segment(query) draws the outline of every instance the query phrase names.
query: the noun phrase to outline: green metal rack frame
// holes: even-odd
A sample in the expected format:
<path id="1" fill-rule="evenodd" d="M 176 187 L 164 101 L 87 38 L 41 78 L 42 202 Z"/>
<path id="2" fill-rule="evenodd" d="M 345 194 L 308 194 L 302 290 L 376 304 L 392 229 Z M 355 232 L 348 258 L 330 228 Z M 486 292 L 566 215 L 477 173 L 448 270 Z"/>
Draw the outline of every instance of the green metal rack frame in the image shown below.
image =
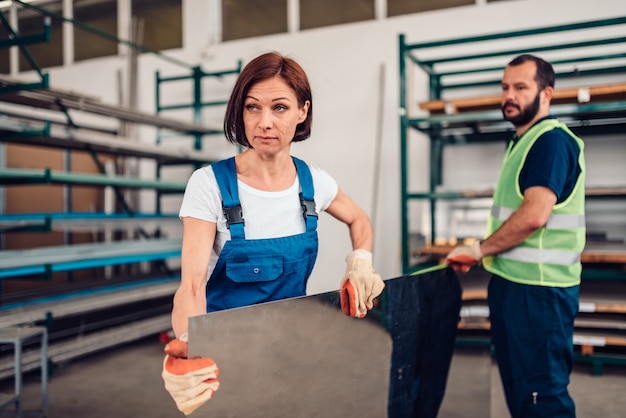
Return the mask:
<path id="1" fill-rule="evenodd" d="M 199 126 L 202 121 L 202 111 L 204 107 L 223 106 L 227 105 L 227 100 L 204 101 L 203 97 L 202 82 L 204 78 L 211 77 L 219 78 L 231 75 L 238 75 L 241 71 L 243 61 L 239 60 L 235 68 L 228 70 L 209 72 L 204 71 L 198 66 L 193 67 L 190 74 L 164 77 L 160 75 L 160 71 L 156 71 L 155 76 L 156 115 L 160 115 L 165 111 L 172 110 L 193 109 L 193 122 Z M 164 83 L 180 82 L 192 80 L 192 85 L 193 97 L 191 102 L 185 103 L 170 104 L 166 105 L 162 103 L 162 93 L 161 88 Z M 200 133 L 194 133 L 195 139 L 194 146 L 196 150 L 202 150 L 202 138 L 204 135 Z M 222 133 L 222 131 L 215 131 L 214 134 Z"/>
<path id="2" fill-rule="evenodd" d="M 241 71 L 243 61 L 239 60 L 236 67 L 228 70 L 208 72 L 202 70 L 200 66 L 196 66 L 192 68 L 190 73 L 186 74 L 166 77 L 161 75 L 159 70 L 155 72 L 155 90 L 156 114 L 160 115 L 165 111 L 191 109 L 193 113 L 193 123 L 200 125 L 202 121 L 202 110 L 207 107 L 227 106 L 227 99 L 222 100 L 204 101 L 203 96 L 202 81 L 206 78 L 220 78 L 230 76 L 237 76 Z M 192 88 L 193 96 L 191 101 L 186 103 L 166 104 L 162 103 L 163 95 L 162 88 L 164 84 L 183 82 L 187 82 L 192 81 Z M 217 130 L 207 133 L 193 133 L 194 149 L 200 152 L 203 148 L 203 138 L 207 135 L 223 134 L 223 130 Z M 156 174 L 156 178 L 161 179 L 161 170 L 165 164 L 157 161 Z M 160 196 L 161 191 L 157 191 L 157 203 L 156 210 L 158 214 L 161 211 Z M 207 160 L 202 163 L 197 162 L 194 164 L 196 168 L 204 164 L 215 162 Z M 163 139 L 159 132 L 157 143 L 161 142 Z"/>
<path id="3" fill-rule="evenodd" d="M 399 73 L 400 123 L 402 268 L 405 275 L 421 267 L 411 264 L 410 247 L 409 202 L 419 200 L 429 202 L 431 243 L 436 239 L 436 212 L 438 200 L 490 198 L 491 192 L 476 193 L 451 191 L 437 192 L 437 186 L 441 184 L 443 149 L 447 145 L 504 141 L 514 132 L 512 126 L 503 120 L 500 110 L 469 111 L 456 114 L 434 114 L 426 116 L 411 116 L 410 106 L 417 108 L 417 103 L 408 103 L 407 73 L 416 67 L 427 76 L 428 101 L 448 99 L 443 95 L 470 89 L 500 85 L 499 75 L 505 67 L 493 65 L 496 59 L 507 60 L 522 53 L 537 53 L 559 51 L 558 59 L 550 60 L 557 72 L 557 79 L 574 81 L 611 76 L 623 82 L 626 71 L 626 17 L 611 18 L 562 25 L 413 44 L 407 42 L 403 34 L 399 34 Z M 551 105 L 551 113 L 563 120 L 580 136 L 626 133 L 626 100 L 621 97 L 601 102 Z M 408 187 L 409 170 L 409 130 L 415 130 L 428 136 L 430 147 L 430 168 L 428 191 L 414 193 Z M 590 362 L 594 375 L 600 375 L 604 364 L 623 366 L 626 362 L 624 355 L 600 352 L 590 355 L 576 354 L 576 362 Z M 599 270 L 593 266 L 584 266 L 583 280 L 624 281 L 623 268 Z M 615 190 L 588 190 L 587 199 L 604 199 L 625 198 L 626 192 L 622 187 Z M 470 336 L 461 332 L 456 343 L 460 345 L 490 344 L 488 335 Z M 540 43 L 537 37 L 550 34 L 573 35 L 576 31 L 595 30 L 595 37 L 563 36 L 560 43 L 547 35 Z M 524 48 L 495 46 L 490 41 L 523 40 Z M 454 47 L 463 45 L 461 54 L 441 56 L 447 52 L 446 47 Z M 437 52 L 437 58 L 423 57 Z"/>
<path id="4" fill-rule="evenodd" d="M 47 120 L 21 115 L 17 112 L 0 121 L 0 131 L 3 141 L 61 149 L 68 153 L 72 150 L 88 152 L 101 174 L 87 174 L 45 169 L 26 169 L 0 168 L 0 187 L 13 187 L 17 185 L 56 184 L 66 187 L 65 208 L 62 212 L 44 214 L 33 218 L 33 214 L 25 214 L 21 219 L 0 214 L 0 232 L 50 232 L 58 224 L 63 224 L 60 230 L 67 234 L 77 224 L 103 225 L 118 221 L 130 225 L 145 238 L 160 237 L 161 222 L 178 218 L 176 214 L 162 213 L 160 199 L 164 194 L 183 193 L 186 183 L 163 181 L 158 175 L 156 179 L 141 179 L 107 175 L 99 154 L 127 156 L 154 160 L 158 166 L 189 164 L 195 167 L 210 161 L 208 154 L 199 152 L 203 136 L 221 133 L 221 129 L 200 124 L 201 107 L 218 104 L 201 102 L 201 82 L 203 77 L 239 74 L 241 67 L 241 61 L 235 70 L 211 73 L 204 72 L 199 66 L 190 64 L 139 44 L 121 38 L 84 23 L 36 5 L 15 0 L 16 4 L 44 15 L 42 33 L 22 37 L 11 26 L 4 13 L 0 11 L 0 22 L 9 34 L 9 39 L 1 41 L 0 47 L 17 47 L 40 77 L 40 82 L 25 82 L 5 76 L 0 77 L 0 91 L 3 101 L 16 104 L 60 111 L 66 117 Z M 59 20 L 105 39 L 125 45 L 141 52 L 152 54 L 163 60 L 191 71 L 191 75 L 177 79 L 191 78 L 194 82 L 194 95 L 192 104 L 195 114 L 194 121 L 189 123 L 163 117 L 158 113 L 171 108 L 158 104 L 156 116 L 101 103 L 93 98 L 51 88 L 48 75 L 44 73 L 26 47 L 34 43 L 50 41 L 51 35 L 51 19 Z M 117 131 L 110 131 L 92 126 L 77 126 L 71 118 L 68 110 L 75 110 L 135 123 L 154 126 L 158 129 L 195 137 L 197 147 L 185 153 L 179 149 L 168 152 L 166 147 L 154 146 L 142 146 L 134 143 L 120 144 L 121 140 L 116 138 L 106 141 L 102 135 L 116 135 Z M 83 216 L 72 211 L 69 205 L 71 186 L 100 187 L 112 187 L 122 211 L 111 214 L 100 213 Z M 157 211 L 149 214 L 137 213 L 126 201 L 123 189 L 147 189 L 156 191 Z M 117 256 L 109 260 L 95 258 L 89 266 L 115 265 L 122 260 L 129 262 L 160 260 L 173 257 L 171 253 L 152 254 L 147 249 L 145 254 L 139 254 L 132 260 Z M 148 219 L 156 226 L 154 234 L 149 234 L 137 223 L 137 219 Z M 61 271 L 73 270 L 82 264 L 75 263 Z M 78 215 L 80 221 L 73 224 L 68 217 Z M 53 261 L 47 270 L 54 271 L 58 268 Z M 156 83 L 174 80 L 165 78 Z M 157 101 L 161 97 L 157 90 Z M 71 241 L 66 234 L 66 242 Z"/>
<path id="5" fill-rule="evenodd" d="M 9 35 L 9 39 L 4 39 L 0 41 L 0 48 L 17 46 L 22 54 L 39 76 L 40 82 L 27 83 L 17 86 L 0 86 L 0 93 L 5 93 L 19 90 L 45 88 L 49 87 L 49 81 L 48 74 L 43 73 L 41 69 L 26 47 L 26 45 L 43 42 L 49 42 L 51 38 L 51 23 L 50 18 L 44 19 L 44 27 L 41 33 L 26 35 L 20 35 L 14 30 L 4 13 L 0 11 L 0 21 Z"/>
<path id="6" fill-rule="evenodd" d="M 413 44 L 407 42 L 404 34 L 399 34 L 399 77 L 401 180 L 401 225 L 402 269 L 405 274 L 413 270 L 410 260 L 409 200 L 429 200 L 431 243 L 436 239 L 436 203 L 438 199 L 457 199 L 466 197 L 459 193 L 435 193 L 441 178 L 443 147 L 449 144 L 503 140 L 512 128 L 502 120 L 501 112 L 496 110 L 470 112 L 453 115 L 436 115 L 421 117 L 411 117 L 407 94 L 407 73 L 410 64 L 418 66 L 428 77 L 428 100 L 441 100 L 444 92 L 475 87 L 499 85 L 500 79 L 484 77 L 495 71 L 501 72 L 503 68 L 489 63 L 477 68 L 450 70 L 451 65 L 500 58 L 510 57 L 522 53 L 534 53 L 559 50 L 573 51 L 575 55 L 551 61 L 555 66 L 588 63 L 605 65 L 599 68 L 592 68 L 557 71 L 557 78 L 565 79 L 626 73 L 626 65 L 620 64 L 626 56 L 626 52 L 620 51 L 613 53 L 591 51 L 594 47 L 626 44 L 626 37 L 622 33 L 597 39 L 544 44 L 533 46 L 537 36 L 558 33 L 570 33 L 587 29 L 615 27 L 626 27 L 626 17 L 615 18 L 468 37 Z M 591 133 L 606 134 L 626 131 L 626 101 L 621 100 L 612 102 L 552 105 L 553 115 L 571 118 L 574 131 L 583 134 Z M 428 191 L 424 193 L 412 193 L 408 186 L 408 133 L 412 128 L 430 136 L 430 170 Z M 418 56 L 438 49 L 465 44 L 467 49 L 474 46 L 482 52 L 425 59 Z M 495 49 L 488 41 L 521 38 L 528 40 L 526 48 Z M 476 79 L 469 81 L 453 81 L 459 76 Z"/>

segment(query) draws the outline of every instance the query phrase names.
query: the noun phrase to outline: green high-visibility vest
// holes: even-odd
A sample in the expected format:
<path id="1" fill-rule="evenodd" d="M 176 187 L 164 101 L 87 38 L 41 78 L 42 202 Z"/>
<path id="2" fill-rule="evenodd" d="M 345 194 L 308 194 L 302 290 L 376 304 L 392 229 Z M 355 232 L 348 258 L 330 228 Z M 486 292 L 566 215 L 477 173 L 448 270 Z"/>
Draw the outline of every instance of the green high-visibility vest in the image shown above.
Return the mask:
<path id="1" fill-rule="evenodd" d="M 578 161 L 581 171 L 573 191 L 564 201 L 554 206 L 550 218 L 544 226 L 536 231 L 521 244 L 497 255 L 485 257 L 483 261 L 483 267 L 490 272 L 517 283 L 556 287 L 568 287 L 580 284 L 581 270 L 580 256 L 585 244 L 585 200 L 584 181 L 585 177 L 584 146 L 583 141 L 575 135 L 562 123 L 555 119 L 546 119 L 534 125 L 520 138 L 515 146 L 511 142 L 506 152 L 493 199 L 493 204 L 487 227 L 487 237 L 494 233 L 522 204 L 523 198 L 519 185 L 519 177 L 530 149 L 539 137 L 550 130 L 561 128 L 574 138 L 580 149 Z"/>

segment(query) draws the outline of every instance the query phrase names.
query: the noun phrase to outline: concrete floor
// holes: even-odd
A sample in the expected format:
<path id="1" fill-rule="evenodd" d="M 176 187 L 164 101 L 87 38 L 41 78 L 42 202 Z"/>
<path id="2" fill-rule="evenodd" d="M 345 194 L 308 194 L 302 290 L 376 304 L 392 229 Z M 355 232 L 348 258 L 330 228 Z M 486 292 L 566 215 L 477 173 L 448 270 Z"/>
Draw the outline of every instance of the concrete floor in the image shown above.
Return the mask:
<path id="1" fill-rule="evenodd" d="M 182 416 L 165 390 L 160 375 L 163 356 L 162 345 L 155 336 L 121 347 L 96 354 L 56 367 L 49 382 L 49 418 L 63 418 L 86 417 L 90 418 L 119 417 L 142 417 L 161 418 Z M 468 349 L 458 349 L 453 360 L 447 391 L 439 416 L 444 418 L 491 417 L 497 418 L 508 416 L 502 397 L 497 369 L 484 350 Z M 576 402 L 579 418 L 596 417 L 612 418 L 623 417 L 626 409 L 626 367 L 605 366 L 603 376 L 593 376 L 589 366 L 577 363 L 572 379 L 570 390 Z M 30 374 L 25 377 L 23 400 L 25 409 L 39 408 L 40 396 L 38 374 Z M 12 380 L 0 381 L 0 392 L 12 391 Z M 206 416 L 201 407 L 192 417 Z M 347 418 L 350 414 L 340 413 L 338 417 Z"/>

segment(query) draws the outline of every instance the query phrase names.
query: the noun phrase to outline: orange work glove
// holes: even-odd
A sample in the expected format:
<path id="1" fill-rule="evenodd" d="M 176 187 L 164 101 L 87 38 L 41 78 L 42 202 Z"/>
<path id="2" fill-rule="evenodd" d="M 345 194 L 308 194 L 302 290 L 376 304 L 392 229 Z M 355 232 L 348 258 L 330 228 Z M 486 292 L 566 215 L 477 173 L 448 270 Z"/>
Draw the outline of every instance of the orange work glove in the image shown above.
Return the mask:
<path id="1" fill-rule="evenodd" d="M 372 262 L 372 255 L 369 251 L 358 249 L 349 254 L 346 260 L 347 264 L 346 273 L 341 283 L 340 294 L 340 299 L 342 311 L 349 316 L 361 318 L 365 317 L 368 310 L 372 309 L 373 305 L 373 300 L 380 295 L 385 286 L 381 276 L 373 271 Z"/>
<path id="2" fill-rule="evenodd" d="M 213 393 L 218 389 L 219 385 L 218 377 L 219 371 L 213 359 L 207 358 L 187 358 L 187 334 L 185 333 L 178 339 L 173 340 L 165 346 L 165 356 L 162 375 L 166 389 L 175 401 L 178 409 L 186 415 L 190 414 L 212 397 Z"/>
<path id="3" fill-rule="evenodd" d="M 471 267 L 479 263 L 483 257 L 480 247 L 480 241 L 476 240 L 469 246 L 460 246 L 453 249 L 447 256 L 445 260 L 455 271 L 468 272 Z"/>

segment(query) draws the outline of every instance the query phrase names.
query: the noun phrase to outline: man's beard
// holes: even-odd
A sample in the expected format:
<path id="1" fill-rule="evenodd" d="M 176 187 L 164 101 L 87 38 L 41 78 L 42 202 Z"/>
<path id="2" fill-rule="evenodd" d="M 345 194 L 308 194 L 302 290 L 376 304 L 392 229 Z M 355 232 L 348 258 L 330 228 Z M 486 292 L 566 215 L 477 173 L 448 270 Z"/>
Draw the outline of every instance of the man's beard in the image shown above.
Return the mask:
<path id="1" fill-rule="evenodd" d="M 506 102 L 501 108 L 503 115 L 504 119 L 511 122 L 515 127 L 523 126 L 527 124 L 532 121 L 537 114 L 539 110 L 540 102 L 540 92 L 538 92 L 533 102 L 529 105 L 523 109 L 522 109 L 517 105 L 510 102 Z M 515 116 L 507 116 L 505 112 L 505 108 L 510 105 L 515 107 L 520 110 L 519 114 Z"/>

